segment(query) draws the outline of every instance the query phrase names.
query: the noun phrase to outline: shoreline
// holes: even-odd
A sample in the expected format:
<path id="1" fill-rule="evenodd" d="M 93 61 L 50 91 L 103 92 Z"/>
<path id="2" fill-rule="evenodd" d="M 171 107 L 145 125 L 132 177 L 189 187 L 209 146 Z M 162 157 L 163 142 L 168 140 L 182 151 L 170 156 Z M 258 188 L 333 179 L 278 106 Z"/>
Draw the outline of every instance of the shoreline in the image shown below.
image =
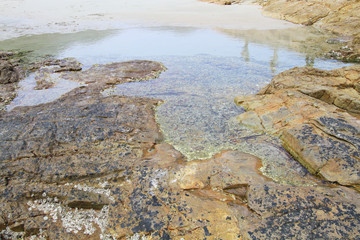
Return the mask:
<path id="1" fill-rule="evenodd" d="M 69 33 L 87 30 L 100 30 L 117 29 L 129 26 L 149 27 L 156 26 L 180 26 L 206 28 L 216 28 L 239 29 L 243 30 L 250 29 L 281 29 L 295 27 L 299 25 L 268 17 L 262 15 L 260 6 L 256 5 L 243 5 L 223 6 L 192 0 L 181 1 L 175 0 L 169 3 L 163 0 L 157 0 L 147 4 L 142 3 L 138 0 L 129 3 L 109 0 L 102 4 L 97 3 L 91 0 L 82 0 L 75 3 L 69 0 L 63 1 L 59 5 L 50 4 L 43 0 L 32 0 L 16 1 L 4 0 L 0 5 L 0 41 L 26 35 L 49 33 Z"/>

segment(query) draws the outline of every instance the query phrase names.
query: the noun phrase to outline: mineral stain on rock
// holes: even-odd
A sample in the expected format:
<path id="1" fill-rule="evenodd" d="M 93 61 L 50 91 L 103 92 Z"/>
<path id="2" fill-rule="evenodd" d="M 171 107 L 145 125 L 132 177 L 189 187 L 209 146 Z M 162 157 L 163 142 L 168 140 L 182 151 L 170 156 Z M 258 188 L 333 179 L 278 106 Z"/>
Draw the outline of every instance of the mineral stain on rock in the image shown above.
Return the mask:
<path id="1" fill-rule="evenodd" d="M 165 142 L 155 119 L 155 107 L 162 101 L 148 98 L 117 96 L 107 96 L 101 92 L 113 85 L 123 82 L 148 79 L 156 76 L 165 69 L 160 63 L 145 61 L 133 61 L 96 66 L 84 71 L 62 72 L 63 76 L 73 80 L 87 81 L 87 85 L 73 90 L 52 102 L 35 106 L 18 107 L 0 116 L 0 176 L 0 203 L 1 207 L 0 236 L 5 239 L 12 239 L 17 237 L 59 239 L 248 239 L 305 238 L 359 238 L 360 216 L 359 193 L 349 188 L 333 185 L 310 176 L 301 166 L 291 162 L 284 164 L 283 168 L 297 167 L 292 176 L 303 179 L 307 184 L 296 181 L 292 183 L 277 181 L 263 175 L 260 170 L 263 159 L 237 150 L 225 150 L 207 159 L 187 162 L 181 153 Z M 358 130 L 351 122 L 328 116 L 315 116 L 313 125 L 323 129 L 322 133 L 328 133 L 344 142 L 351 142 L 356 145 Z M 287 103 L 287 109 L 273 116 L 285 118 L 292 107 Z M 259 148 L 275 146 L 255 138 Z M 266 128 L 277 124 L 261 124 Z M 112 73 L 110 77 L 104 77 L 108 71 Z M 266 119 L 257 113 L 260 119 Z M 302 135 L 302 141 L 308 137 Z"/>
<path id="2" fill-rule="evenodd" d="M 359 132 L 360 128 L 357 111 L 357 104 L 360 99 L 360 95 L 355 89 L 360 80 L 359 67 L 355 66 L 326 71 L 310 68 L 294 68 L 284 72 L 275 77 L 269 85 L 264 88 L 255 96 L 240 96 L 235 101 L 246 108 L 246 113 L 238 118 L 241 123 L 245 124 L 252 119 L 256 119 L 257 125 L 251 126 L 257 129 L 278 135 L 283 142 L 283 146 L 301 163 L 312 173 L 331 182 L 335 182 L 345 185 L 356 185 L 360 184 L 359 145 Z M 319 90 L 326 91 L 326 94 L 319 94 Z M 340 99 L 349 104 L 340 104 Z"/>

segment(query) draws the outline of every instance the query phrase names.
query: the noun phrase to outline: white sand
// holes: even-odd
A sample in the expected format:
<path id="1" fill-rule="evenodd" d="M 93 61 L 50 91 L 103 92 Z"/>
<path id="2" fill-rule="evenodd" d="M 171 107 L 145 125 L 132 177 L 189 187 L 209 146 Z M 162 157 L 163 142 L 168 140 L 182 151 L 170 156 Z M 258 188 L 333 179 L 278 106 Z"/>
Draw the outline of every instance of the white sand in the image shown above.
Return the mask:
<path id="1" fill-rule="evenodd" d="M 2 40 L 24 35 L 57 32 L 74 32 L 89 29 L 95 29 L 99 30 L 108 29 L 117 29 L 128 25 L 149 26 L 188 26 L 214 28 L 243 29 L 277 29 L 293 27 L 293 24 L 279 20 L 268 18 L 261 15 L 261 10 L 259 6 L 249 5 L 238 5 L 224 6 L 211 4 L 194 0 L 0 0 L 0 40 Z"/>

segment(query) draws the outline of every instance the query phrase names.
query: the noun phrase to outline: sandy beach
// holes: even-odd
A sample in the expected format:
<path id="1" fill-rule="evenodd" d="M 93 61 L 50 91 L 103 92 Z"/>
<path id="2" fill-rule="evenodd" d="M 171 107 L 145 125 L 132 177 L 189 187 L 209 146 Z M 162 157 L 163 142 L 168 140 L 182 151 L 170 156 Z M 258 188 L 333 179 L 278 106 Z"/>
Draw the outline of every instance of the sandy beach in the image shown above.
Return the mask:
<path id="1" fill-rule="evenodd" d="M 129 25 L 144 26 L 188 26 L 208 28 L 249 29 L 281 29 L 296 26 L 287 22 L 266 17 L 261 14 L 261 10 L 259 6 L 251 5 L 235 5 L 227 6 L 211 4 L 194 0 L 157 0 L 153 1 L 135 0 L 130 1 L 120 0 L 105 0 L 101 1 L 93 0 L 79 0 L 75 1 L 69 0 L 57 1 L 35 0 L 2 0 L 0 3 L 0 40 L 3 40 L 25 35 L 60 32 L 63 33 L 75 32 L 90 29 L 96 30 L 113 29 L 118 29 Z"/>

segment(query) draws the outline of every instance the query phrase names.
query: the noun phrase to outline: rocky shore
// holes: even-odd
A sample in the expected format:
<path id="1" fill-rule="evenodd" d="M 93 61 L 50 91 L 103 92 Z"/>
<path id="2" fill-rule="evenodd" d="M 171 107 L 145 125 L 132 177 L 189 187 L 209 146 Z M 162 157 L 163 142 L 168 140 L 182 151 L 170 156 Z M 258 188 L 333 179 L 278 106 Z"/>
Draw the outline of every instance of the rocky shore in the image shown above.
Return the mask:
<path id="1" fill-rule="evenodd" d="M 281 137 L 284 146 L 304 167 L 297 165 L 296 170 L 302 177 L 303 181 L 298 183 L 285 183 L 266 177 L 260 170 L 263 160 L 251 154 L 233 150 L 224 150 L 209 159 L 187 162 L 184 156 L 164 141 L 154 116 L 154 108 L 162 101 L 154 99 L 118 96 L 105 96 L 102 92 L 115 84 L 133 81 L 140 81 L 155 77 L 165 69 L 160 63 L 147 61 L 134 61 L 101 65 L 82 71 L 76 61 L 68 60 L 69 65 L 62 60 L 51 67 L 46 67 L 47 71 L 61 71 L 64 78 L 86 82 L 86 86 L 75 89 L 53 102 L 30 107 L 19 107 L 0 116 L 0 165 L 1 173 L 0 191 L 0 235 L 2 239 L 193 239 L 274 239 L 278 238 L 327 239 L 355 239 L 359 237 L 360 218 L 359 183 L 359 85 L 359 67 L 351 67 L 327 72 L 309 68 L 296 68 L 283 73 L 274 78 L 271 84 L 255 96 L 237 98 L 236 102 L 245 106 L 247 112 L 239 116 L 239 123 Z M 306 87 L 308 82 L 317 82 L 316 87 Z"/>
<path id="2" fill-rule="evenodd" d="M 282 145 L 274 145 L 283 161 L 281 168 L 293 171 L 302 181 L 282 181 L 263 172 L 264 159 L 238 150 L 226 149 L 207 159 L 190 161 L 165 141 L 155 118 L 155 108 L 163 101 L 149 98 L 118 96 L 107 96 L 104 92 L 117 84 L 154 78 L 167 69 L 161 63 L 141 60 L 92 66 L 86 70 L 74 59 L 47 59 L 28 65 L 21 62 L 14 52 L 0 52 L 0 101 L 2 108 L 15 97 L 18 82 L 30 71 L 37 71 L 37 89 L 52 88 L 48 74 L 59 73 L 65 79 L 85 83 L 52 102 L 35 106 L 18 107 L 9 112 L 0 111 L 0 239 L 205 239 L 359 239 L 360 233 L 360 67 L 356 65 L 329 71 L 309 67 L 293 68 L 278 75 L 256 95 L 236 97 L 235 103 L 247 110 L 237 117 L 238 124 L 254 133 L 245 139 L 254 139 L 258 136 L 276 136 Z M 321 1 L 270 1 L 262 2 L 265 11 L 287 20 L 304 24 L 311 24 L 352 37 L 351 53 L 346 56 L 356 60 L 358 53 L 357 2 L 337 1 L 328 4 Z M 268 146 L 265 137 L 253 142 L 261 147 Z M 340 24 L 348 20 L 351 14 L 350 30 Z M 227 1 L 222 4 L 233 4 L 237 1 Z M 310 10 L 323 12 L 313 15 Z"/>

